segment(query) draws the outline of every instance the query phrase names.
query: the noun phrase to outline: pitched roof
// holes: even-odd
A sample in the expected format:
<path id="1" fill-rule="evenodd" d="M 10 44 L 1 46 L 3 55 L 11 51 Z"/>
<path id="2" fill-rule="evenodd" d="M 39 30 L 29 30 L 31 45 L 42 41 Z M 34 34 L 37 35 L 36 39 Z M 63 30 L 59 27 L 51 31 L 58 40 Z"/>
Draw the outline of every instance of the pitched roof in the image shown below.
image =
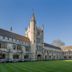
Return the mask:
<path id="1" fill-rule="evenodd" d="M 0 29 L 0 35 L 2 36 L 6 36 L 10 38 L 12 38 L 18 40 L 25 41 L 26 42 L 30 42 L 29 38 L 15 33 L 2 29 Z"/>
<path id="2" fill-rule="evenodd" d="M 72 46 L 65 46 L 62 48 L 67 49 L 72 49 Z"/>
<path id="3" fill-rule="evenodd" d="M 58 49 L 61 50 L 61 48 L 59 47 L 57 47 L 53 45 L 46 43 L 44 43 L 44 46 L 49 47 L 53 49 L 54 47 L 54 49 Z"/>

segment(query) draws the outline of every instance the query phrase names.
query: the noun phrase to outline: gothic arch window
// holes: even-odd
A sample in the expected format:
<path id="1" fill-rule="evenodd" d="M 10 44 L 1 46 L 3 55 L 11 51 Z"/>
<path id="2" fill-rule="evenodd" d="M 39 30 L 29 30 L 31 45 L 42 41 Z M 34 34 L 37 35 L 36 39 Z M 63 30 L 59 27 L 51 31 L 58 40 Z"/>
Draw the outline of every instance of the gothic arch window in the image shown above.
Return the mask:
<path id="1" fill-rule="evenodd" d="M 0 52 L 0 59 L 5 59 L 5 54 L 1 54 Z"/>
<path id="2" fill-rule="evenodd" d="M 25 55 L 24 58 L 24 59 L 28 59 L 29 57 L 29 55 Z"/>
<path id="3" fill-rule="evenodd" d="M 19 59 L 19 55 L 15 54 L 14 56 L 13 54 L 13 59 Z"/>

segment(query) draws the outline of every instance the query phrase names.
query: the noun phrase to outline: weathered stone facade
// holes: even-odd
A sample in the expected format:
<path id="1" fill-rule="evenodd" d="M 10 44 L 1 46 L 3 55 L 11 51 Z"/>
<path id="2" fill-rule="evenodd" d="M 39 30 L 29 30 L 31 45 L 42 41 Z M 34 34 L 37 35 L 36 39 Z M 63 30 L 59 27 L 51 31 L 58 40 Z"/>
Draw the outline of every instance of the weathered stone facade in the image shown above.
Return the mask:
<path id="1" fill-rule="evenodd" d="M 28 61 L 43 60 L 56 60 L 60 59 L 58 60 L 62 59 L 60 60 L 65 59 L 72 59 L 72 54 L 71 49 L 66 51 L 65 50 L 64 46 L 63 48 L 54 46 L 55 45 L 49 45 L 51 44 L 44 43 L 44 29 L 42 26 L 41 28 L 36 26 L 36 23 L 35 16 L 33 13 L 32 20 L 31 18 L 30 23 L 25 33 L 25 36 L 22 36 L 17 34 L 10 31 L 4 30 L 5 29 L 0 29 L 0 62 L 4 62 L 11 61 L 15 62 L 18 61 Z M 68 47 L 67 49 L 69 49 Z"/>

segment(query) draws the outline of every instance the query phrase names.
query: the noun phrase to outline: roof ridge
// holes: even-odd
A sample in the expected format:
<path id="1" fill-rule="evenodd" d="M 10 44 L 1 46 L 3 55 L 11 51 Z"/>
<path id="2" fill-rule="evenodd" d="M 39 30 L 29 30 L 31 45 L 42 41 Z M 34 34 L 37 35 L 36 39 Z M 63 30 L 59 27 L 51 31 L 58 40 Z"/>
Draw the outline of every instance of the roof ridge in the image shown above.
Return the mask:
<path id="1" fill-rule="evenodd" d="M 26 41 L 30 42 L 29 38 L 25 36 L 20 35 L 16 33 L 11 32 L 7 30 L 1 29 L 0 27 L 0 35 L 11 37 L 17 39 L 24 41 Z"/>

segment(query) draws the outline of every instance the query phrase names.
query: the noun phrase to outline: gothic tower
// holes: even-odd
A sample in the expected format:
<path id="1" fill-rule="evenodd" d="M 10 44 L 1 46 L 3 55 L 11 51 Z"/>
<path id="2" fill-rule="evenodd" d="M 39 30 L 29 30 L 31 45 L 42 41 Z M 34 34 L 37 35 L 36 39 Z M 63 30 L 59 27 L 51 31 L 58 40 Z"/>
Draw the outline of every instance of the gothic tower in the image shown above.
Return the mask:
<path id="1" fill-rule="evenodd" d="M 29 26 L 31 34 L 30 35 L 31 39 L 30 37 L 30 40 L 33 45 L 36 41 L 36 22 L 34 13 L 33 12 L 32 18 L 30 22 L 30 26 Z"/>
<path id="2" fill-rule="evenodd" d="M 36 60 L 36 22 L 34 12 L 31 19 L 27 30 L 26 35 L 30 40 L 31 44 L 31 50 L 32 56 L 32 60 Z"/>

